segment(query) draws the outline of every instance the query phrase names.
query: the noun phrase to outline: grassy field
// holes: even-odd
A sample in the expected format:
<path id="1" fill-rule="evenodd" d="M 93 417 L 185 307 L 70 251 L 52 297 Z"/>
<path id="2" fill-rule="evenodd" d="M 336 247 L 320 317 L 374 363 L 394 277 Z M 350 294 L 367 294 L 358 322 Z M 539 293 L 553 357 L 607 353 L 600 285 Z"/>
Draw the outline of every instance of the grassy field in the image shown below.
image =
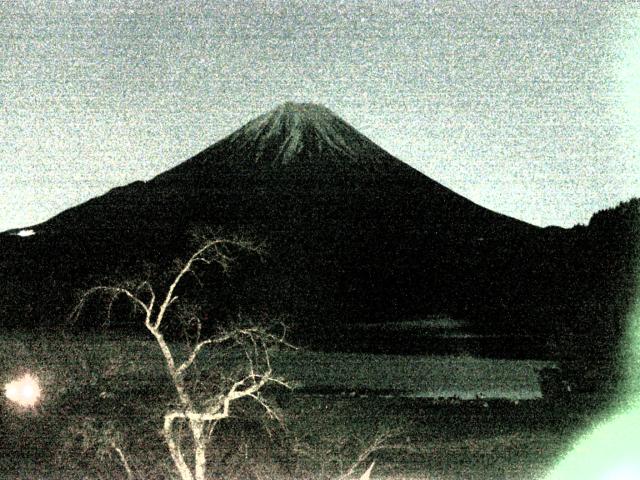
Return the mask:
<path id="1" fill-rule="evenodd" d="M 276 355 L 273 360 L 278 373 L 298 382 L 305 388 L 290 393 L 272 392 L 283 411 L 284 425 L 266 421 L 260 410 L 250 403 L 238 405 L 237 416 L 218 426 L 212 435 L 211 478 L 331 478 L 344 471 L 379 433 L 390 433 L 384 448 L 374 453 L 376 478 L 475 479 L 516 479 L 539 478 L 566 449 L 579 431 L 593 421 L 592 399 L 584 397 L 555 405 L 539 400 L 525 400 L 536 397 L 535 369 L 543 363 L 448 357 L 410 357 L 332 354 L 295 351 Z M 173 478 L 160 431 L 163 411 L 173 398 L 156 345 L 144 339 L 94 335 L 80 338 L 52 335 L 13 334 L 0 339 L 0 382 L 4 384 L 27 370 L 41 379 L 44 394 L 42 403 L 35 410 L 20 410 L 2 397 L 0 423 L 0 478 L 125 478 L 112 446 L 120 446 L 142 478 Z M 437 402 L 425 397 L 437 392 L 449 397 L 452 392 L 472 392 L 483 386 L 500 396 L 525 399 L 518 402 L 506 400 Z"/>

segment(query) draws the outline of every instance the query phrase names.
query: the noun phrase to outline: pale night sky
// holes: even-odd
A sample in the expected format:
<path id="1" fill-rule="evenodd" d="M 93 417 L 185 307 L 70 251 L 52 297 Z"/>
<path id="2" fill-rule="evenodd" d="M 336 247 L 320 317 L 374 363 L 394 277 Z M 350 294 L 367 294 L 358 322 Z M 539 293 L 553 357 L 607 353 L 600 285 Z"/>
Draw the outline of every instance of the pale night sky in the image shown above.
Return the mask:
<path id="1" fill-rule="evenodd" d="M 287 100 L 321 102 L 388 151 L 443 184 L 483 206 L 538 225 L 586 223 L 593 212 L 640 194 L 640 2 L 627 1 L 575 1 L 314 2 L 20 1 L 0 1 L 0 230 L 34 224 L 118 185 L 149 178 L 189 158 L 254 117 Z"/>

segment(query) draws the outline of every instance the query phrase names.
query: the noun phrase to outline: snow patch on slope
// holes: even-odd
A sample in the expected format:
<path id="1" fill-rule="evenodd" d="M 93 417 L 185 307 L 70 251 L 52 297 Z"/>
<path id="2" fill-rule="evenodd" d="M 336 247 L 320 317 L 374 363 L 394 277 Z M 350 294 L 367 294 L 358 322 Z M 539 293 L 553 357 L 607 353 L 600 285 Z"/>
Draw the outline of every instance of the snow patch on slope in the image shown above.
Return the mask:
<path id="1" fill-rule="evenodd" d="M 15 233 L 14 235 L 21 237 L 27 237 L 35 235 L 37 233 L 32 229 L 24 229 Z"/>

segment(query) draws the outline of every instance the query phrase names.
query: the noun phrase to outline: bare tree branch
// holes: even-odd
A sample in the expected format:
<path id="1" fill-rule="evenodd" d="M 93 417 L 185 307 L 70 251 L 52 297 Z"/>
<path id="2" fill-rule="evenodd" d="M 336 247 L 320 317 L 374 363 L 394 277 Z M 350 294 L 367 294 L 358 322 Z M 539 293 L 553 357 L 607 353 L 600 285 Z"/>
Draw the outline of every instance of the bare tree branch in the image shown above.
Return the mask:
<path id="1" fill-rule="evenodd" d="M 382 450 L 392 449 L 398 447 L 388 444 L 388 441 L 392 438 L 398 435 L 397 431 L 392 430 L 379 433 L 372 441 L 368 442 L 365 446 L 359 453 L 357 457 L 345 473 L 339 476 L 336 480 L 347 480 L 354 476 L 355 472 L 366 462 L 370 459 L 371 455 L 376 452 Z M 365 480 L 369 478 L 375 462 L 372 462 L 369 467 L 359 479 L 361 480 Z"/>
<path id="2" fill-rule="evenodd" d="M 201 350 L 207 345 L 220 344 L 225 342 L 231 339 L 233 337 L 229 334 L 227 334 L 217 338 L 209 339 L 203 341 L 199 341 L 192 350 L 188 357 L 176 370 L 176 374 L 181 374 L 189 368 L 193 364 Z"/>
<path id="3" fill-rule="evenodd" d="M 133 480 L 134 476 L 133 472 L 124 453 L 121 448 L 120 448 L 112 441 L 112 447 L 117 454 L 127 475 L 128 480 Z"/>

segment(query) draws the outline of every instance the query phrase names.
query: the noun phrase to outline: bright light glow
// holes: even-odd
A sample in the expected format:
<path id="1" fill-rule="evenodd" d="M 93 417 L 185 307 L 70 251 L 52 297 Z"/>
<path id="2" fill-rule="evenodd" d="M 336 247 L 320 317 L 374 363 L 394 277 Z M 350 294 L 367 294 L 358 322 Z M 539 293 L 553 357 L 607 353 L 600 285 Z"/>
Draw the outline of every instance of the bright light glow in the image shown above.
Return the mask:
<path id="1" fill-rule="evenodd" d="M 640 383 L 638 379 L 640 375 L 640 290 L 636 295 L 635 304 L 629 315 L 627 337 L 625 341 L 627 351 L 625 355 L 628 361 L 626 384 L 622 387 L 623 403 L 624 407 L 591 430 L 574 445 L 572 450 L 555 468 L 545 480 L 640 480 Z"/>
<path id="2" fill-rule="evenodd" d="M 26 237 L 30 236 L 35 235 L 35 231 L 31 229 L 26 229 L 24 230 L 20 230 L 20 231 L 16 233 L 16 235 L 22 237 Z"/>
<path id="3" fill-rule="evenodd" d="M 556 467 L 546 480 L 640 480 L 640 444 L 638 440 L 640 429 L 640 410 L 635 410 L 628 413 L 616 416 L 594 428 L 591 433 L 585 436 L 575 445 L 573 450 Z"/>
<path id="4" fill-rule="evenodd" d="M 640 479 L 640 468 L 636 465 L 627 464 L 623 464 L 616 467 L 607 473 L 603 480 L 636 480 Z"/>
<path id="5" fill-rule="evenodd" d="M 24 376 L 5 385 L 5 397 L 23 407 L 32 408 L 38 403 L 41 395 L 41 389 L 37 379 L 29 374 L 25 374 Z"/>

